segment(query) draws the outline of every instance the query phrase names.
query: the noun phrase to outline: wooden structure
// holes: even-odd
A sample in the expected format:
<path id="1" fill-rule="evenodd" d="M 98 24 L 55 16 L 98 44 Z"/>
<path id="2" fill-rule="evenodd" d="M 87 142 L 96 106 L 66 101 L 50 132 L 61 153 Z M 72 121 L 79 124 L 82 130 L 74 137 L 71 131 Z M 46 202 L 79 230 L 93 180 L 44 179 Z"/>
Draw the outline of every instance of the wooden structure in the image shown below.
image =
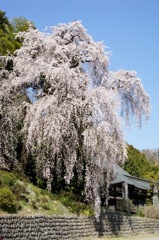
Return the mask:
<path id="1" fill-rule="evenodd" d="M 109 207 L 114 206 L 115 209 L 117 209 L 117 203 L 123 200 L 127 201 L 128 199 L 131 200 L 134 205 L 137 206 L 146 204 L 147 195 L 148 191 L 152 189 L 152 185 L 156 184 L 159 185 L 159 183 L 157 182 L 152 181 L 136 177 L 135 177 L 131 175 L 119 166 L 118 167 L 117 172 L 117 176 L 111 183 L 109 194 L 110 198 L 109 199 Z M 155 190 L 154 192 L 155 198 L 155 205 L 158 205 L 158 194 Z"/>

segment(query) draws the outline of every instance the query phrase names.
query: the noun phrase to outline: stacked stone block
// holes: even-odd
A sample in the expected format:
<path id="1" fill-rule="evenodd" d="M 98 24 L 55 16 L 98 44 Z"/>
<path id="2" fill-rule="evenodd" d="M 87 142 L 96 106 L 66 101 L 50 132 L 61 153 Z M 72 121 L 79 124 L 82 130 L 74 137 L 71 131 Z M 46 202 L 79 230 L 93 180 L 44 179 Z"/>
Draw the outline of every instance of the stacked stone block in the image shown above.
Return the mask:
<path id="1" fill-rule="evenodd" d="M 41 240 L 63 239 L 67 240 L 71 239 L 76 240 L 87 236 L 110 235 L 135 235 L 143 233 L 159 233 L 159 220 L 142 218 L 137 217 L 125 216 L 121 214 L 113 213 L 108 213 L 99 221 L 101 222 L 96 222 L 94 218 L 80 217 L 61 217 L 31 216 L 33 217 L 28 216 L 26 217 L 10 215 L 11 216 L 0 216 L 0 236 L 5 240 L 20 240 Z"/>

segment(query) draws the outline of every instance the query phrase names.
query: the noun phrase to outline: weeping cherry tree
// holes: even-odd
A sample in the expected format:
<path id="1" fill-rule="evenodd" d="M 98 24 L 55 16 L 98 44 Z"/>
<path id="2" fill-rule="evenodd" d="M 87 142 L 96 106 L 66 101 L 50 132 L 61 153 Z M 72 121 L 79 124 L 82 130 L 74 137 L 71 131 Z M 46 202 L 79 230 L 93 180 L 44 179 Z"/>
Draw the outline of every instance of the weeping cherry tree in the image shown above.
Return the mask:
<path id="1" fill-rule="evenodd" d="M 13 61 L 13 69 L 9 75 L 9 81 L 8 94 L 12 93 L 16 94 L 20 92 L 29 96 L 30 102 L 23 102 L 22 107 L 25 107 L 25 115 L 23 127 L 21 130 L 24 135 L 24 142 L 27 153 L 36 156 L 36 173 L 38 177 L 46 180 L 47 184 L 47 189 L 51 191 L 55 176 L 59 179 L 62 175 L 67 185 L 69 184 L 76 174 L 77 181 L 84 181 L 84 186 L 83 195 L 85 196 L 85 200 L 93 204 L 97 219 L 100 213 L 101 196 L 108 200 L 108 190 L 110 182 L 116 174 L 116 168 L 119 163 L 123 163 L 126 156 L 126 146 L 121 125 L 123 121 L 129 126 L 133 118 L 139 126 L 148 119 L 150 111 L 149 97 L 145 92 L 142 84 L 136 73 L 132 71 L 120 70 L 116 72 L 112 72 L 108 71 L 109 57 L 102 42 L 95 42 L 83 26 L 80 21 L 75 21 L 68 24 L 61 24 L 53 28 L 48 32 L 41 32 L 36 29 L 30 28 L 27 32 L 19 33 L 18 36 L 23 38 L 23 45 L 20 49 L 16 51 Z"/>

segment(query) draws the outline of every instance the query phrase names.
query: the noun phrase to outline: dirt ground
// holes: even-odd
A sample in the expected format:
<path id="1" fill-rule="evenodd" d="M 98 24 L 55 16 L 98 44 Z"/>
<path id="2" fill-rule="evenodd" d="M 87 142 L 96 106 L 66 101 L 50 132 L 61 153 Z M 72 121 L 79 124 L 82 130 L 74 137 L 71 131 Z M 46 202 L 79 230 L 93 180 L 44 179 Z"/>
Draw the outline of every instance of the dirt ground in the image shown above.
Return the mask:
<path id="1" fill-rule="evenodd" d="M 122 236 L 118 237 L 91 237 L 81 239 L 83 240 L 159 240 L 159 234 L 155 234 L 151 235 L 142 235 L 134 236 L 130 236 L 120 237 Z"/>

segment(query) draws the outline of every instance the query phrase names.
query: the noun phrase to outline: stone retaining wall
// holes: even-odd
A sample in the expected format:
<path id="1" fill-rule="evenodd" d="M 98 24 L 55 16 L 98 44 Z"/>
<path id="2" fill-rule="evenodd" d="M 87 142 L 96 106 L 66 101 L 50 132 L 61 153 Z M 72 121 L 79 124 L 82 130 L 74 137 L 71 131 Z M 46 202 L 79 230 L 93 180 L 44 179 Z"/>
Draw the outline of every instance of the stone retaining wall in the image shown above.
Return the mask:
<path id="1" fill-rule="evenodd" d="M 19 240 L 34 240 L 38 239 L 49 240 L 54 239 L 59 240 L 66 239 L 64 240 L 71 239 L 76 240 L 87 236 L 108 235 L 128 235 L 146 233 L 159 233 L 159 220 L 152 219 L 138 218 L 128 216 L 124 216 L 121 214 L 109 213 L 103 217 L 103 219 L 97 224 L 93 218 L 79 217 L 52 217 L 36 216 L 32 217 L 6 216 L 0 216 L 0 236 L 3 240 L 7 239 L 14 240 L 14 239 Z"/>

